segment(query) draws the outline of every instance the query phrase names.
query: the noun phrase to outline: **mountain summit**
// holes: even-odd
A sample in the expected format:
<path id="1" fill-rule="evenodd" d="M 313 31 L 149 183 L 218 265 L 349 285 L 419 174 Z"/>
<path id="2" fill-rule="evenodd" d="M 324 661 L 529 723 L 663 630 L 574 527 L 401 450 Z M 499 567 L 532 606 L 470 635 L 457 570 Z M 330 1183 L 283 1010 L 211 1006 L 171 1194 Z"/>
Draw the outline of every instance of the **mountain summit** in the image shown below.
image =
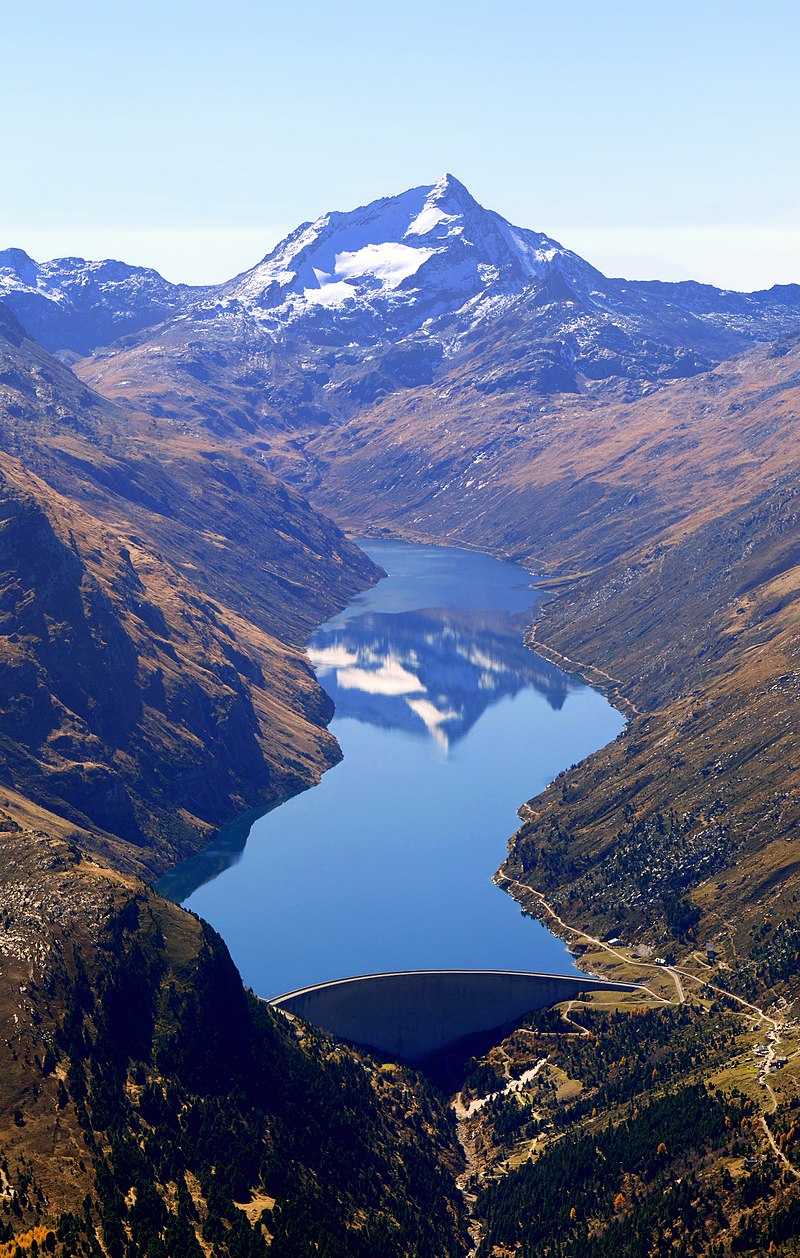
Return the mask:
<path id="1" fill-rule="evenodd" d="M 571 275 L 590 276 L 593 268 L 542 233 L 515 227 L 495 212 L 484 209 L 455 177 L 448 173 L 432 185 L 422 186 L 347 212 L 332 212 L 299 227 L 258 265 L 226 285 L 226 293 L 253 310 L 262 321 L 277 329 L 301 320 L 319 325 L 322 321 L 362 325 L 357 340 L 368 339 L 367 326 L 402 335 L 462 312 L 470 323 L 543 278 L 558 264 Z"/>

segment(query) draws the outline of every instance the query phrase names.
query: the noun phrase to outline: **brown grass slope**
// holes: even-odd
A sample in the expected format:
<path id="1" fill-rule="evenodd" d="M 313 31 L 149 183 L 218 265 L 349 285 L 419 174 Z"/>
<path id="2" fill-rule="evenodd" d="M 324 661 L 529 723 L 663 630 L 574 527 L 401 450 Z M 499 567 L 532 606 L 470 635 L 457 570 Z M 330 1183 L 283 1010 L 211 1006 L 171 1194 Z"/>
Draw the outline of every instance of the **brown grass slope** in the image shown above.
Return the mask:
<path id="1" fill-rule="evenodd" d="M 736 984 L 749 990 L 797 983 L 796 936 L 800 880 L 800 862 L 795 848 L 800 828 L 800 764 L 797 717 L 800 692 L 800 547 L 797 486 L 789 475 L 750 504 L 701 527 L 661 553 L 594 578 L 549 606 L 535 636 L 572 660 L 587 660 L 618 680 L 621 690 L 640 706 L 623 737 L 555 782 L 536 802 L 513 844 L 510 868 L 551 896 L 563 910 L 599 930 L 685 949 L 710 939 L 737 974 Z"/>
<path id="2" fill-rule="evenodd" d="M 379 571 L 330 522 L 268 472 L 259 457 L 249 457 L 233 443 L 215 440 L 207 431 L 197 439 L 166 422 L 113 405 L 77 380 L 71 372 L 28 338 L 9 313 L 0 306 L 0 448 L 16 456 L 54 488 L 161 553 L 201 589 L 227 601 L 265 629 L 296 642 L 303 641 L 313 626 L 377 576 Z"/>
<path id="3" fill-rule="evenodd" d="M 604 402 L 589 396 L 537 397 L 523 386 L 509 386 L 500 397 L 481 394 L 468 367 L 459 368 L 437 391 L 407 390 L 338 429 L 317 436 L 307 447 L 308 470 L 298 471 L 313 488 L 314 501 L 336 509 L 337 518 L 350 523 L 372 522 L 451 540 L 488 545 L 537 559 L 548 567 L 583 569 L 637 547 L 684 521 L 698 522 L 746 501 L 793 465 L 797 455 L 796 415 L 800 393 L 800 353 L 795 341 L 752 351 L 694 379 L 665 385 L 634 402 Z"/>
<path id="4" fill-rule="evenodd" d="M 77 824 L 127 841 L 136 868 L 160 869 L 205 840 L 213 829 L 248 808 L 265 805 L 314 780 L 339 753 L 324 728 L 331 710 L 298 645 L 312 628 L 378 571 L 326 520 L 256 464 L 207 442 L 154 443 L 136 417 L 121 413 L 77 382 L 68 370 L 27 339 L 9 316 L 0 325 L 0 440 L 9 454 L 0 455 L 3 509 L 2 550 L 3 674 L 0 716 L 7 787 Z"/>
<path id="5" fill-rule="evenodd" d="M 728 959 L 773 980 L 789 964 L 758 961 L 770 948 L 756 937 L 767 908 L 780 919 L 794 916 L 798 866 L 792 842 L 798 823 L 797 689 L 798 651 L 797 597 L 800 551 L 795 480 L 800 452 L 800 349 L 796 341 L 747 353 L 698 378 L 664 387 L 634 404 L 563 398 L 540 409 L 521 390 L 492 405 L 480 405 L 466 378 L 454 382 L 450 397 L 410 393 L 312 443 L 310 459 L 321 479 L 313 497 L 351 524 L 382 526 L 413 536 L 478 545 L 516 555 L 568 580 L 535 629 L 535 640 L 640 710 L 623 738 L 549 788 L 515 842 L 511 870 L 596 927 L 645 933 L 685 945 L 706 935 L 717 938 Z M 702 913 L 691 938 L 685 932 L 697 909 Z M 785 939 L 771 953 L 794 955 Z"/>
<path id="6" fill-rule="evenodd" d="M 6 785 L 85 829 L 98 830 L 134 845 L 127 856 L 141 868 L 158 869 L 199 844 L 216 827 L 250 807 L 266 803 L 312 781 L 338 754 L 323 725 L 329 711 L 301 652 L 268 635 L 224 606 L 200 597 L 179 570 L 88 515 L 7 456 L 0 456 L 0 570 L 3 775 Z"/>

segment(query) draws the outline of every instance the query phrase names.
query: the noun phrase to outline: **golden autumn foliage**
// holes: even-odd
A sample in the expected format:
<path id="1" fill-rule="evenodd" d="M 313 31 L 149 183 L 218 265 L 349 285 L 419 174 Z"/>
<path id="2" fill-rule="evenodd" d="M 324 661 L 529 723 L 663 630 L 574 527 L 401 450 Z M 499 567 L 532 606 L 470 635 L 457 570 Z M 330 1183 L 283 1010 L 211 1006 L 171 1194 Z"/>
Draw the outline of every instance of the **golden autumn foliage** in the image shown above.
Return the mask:
<path id="1" fill-rule="evenodd" d="M 30 1252 L 34 1241 L 41 1248 L 50 1236 L 55 1242 L 55 1234 L 47 1227 L 39 1225 L 17 1236 L 11 1241 L 0 1243 L 0 1258 L 15 1258 L 18 1249 L 25 1253 Z"/>

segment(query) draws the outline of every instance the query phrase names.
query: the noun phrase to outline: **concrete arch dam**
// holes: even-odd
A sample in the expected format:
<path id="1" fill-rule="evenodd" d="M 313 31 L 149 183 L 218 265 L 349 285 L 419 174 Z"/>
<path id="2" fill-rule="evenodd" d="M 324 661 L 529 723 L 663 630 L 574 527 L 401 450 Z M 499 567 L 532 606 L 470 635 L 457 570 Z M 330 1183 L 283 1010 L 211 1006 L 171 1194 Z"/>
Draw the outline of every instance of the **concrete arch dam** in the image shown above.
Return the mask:
<path id="1" fill-rule="evenodd" d="M 469 1035 L 494 1030 L 522 1018 L 526 1014 L 596 990 L 627 992 L 637 990 L 634 986 L 579 975 L 568 976 L 509 971 L 479 970 L 421 970 L 352 977 L 300 989 L 270 1001 L 271 1006 L 299 1017 L 339 1037 L 414 1062 L 450 1046 Z"/>

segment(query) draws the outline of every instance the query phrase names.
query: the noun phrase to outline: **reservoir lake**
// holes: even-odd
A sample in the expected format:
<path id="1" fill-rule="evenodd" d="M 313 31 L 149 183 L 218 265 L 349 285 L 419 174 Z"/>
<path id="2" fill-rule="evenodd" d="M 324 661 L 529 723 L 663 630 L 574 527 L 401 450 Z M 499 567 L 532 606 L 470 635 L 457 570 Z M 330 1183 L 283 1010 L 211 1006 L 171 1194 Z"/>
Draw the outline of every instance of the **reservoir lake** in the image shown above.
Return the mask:
<path id="1" fill-rule="evenodd" d="M 359 544 L 389 575 L 315 632 L 307 648 L 320 682 L 336 703 L 331 728 L 345 755 L 342 762 L 324 774 L 321 783 L 260 816 L 244 818 L 221 833 L 209 848 L 162 877 L 157 889 L 208 920 L 223 936 L 244 981 L 266 999 L 300 987 L 350 975 L 422 968 L 493 968 L 569 973 L 576 970 L 566 947 L 491 882 L 519 822 L 516 809 L 563 770 L 618 736 L 625 721 L 603 696 L 537 656 L 523 645 L 523 632 L 535 617 L 537 594 L 525 569 L 473 551 L 360 539 Z"/>

